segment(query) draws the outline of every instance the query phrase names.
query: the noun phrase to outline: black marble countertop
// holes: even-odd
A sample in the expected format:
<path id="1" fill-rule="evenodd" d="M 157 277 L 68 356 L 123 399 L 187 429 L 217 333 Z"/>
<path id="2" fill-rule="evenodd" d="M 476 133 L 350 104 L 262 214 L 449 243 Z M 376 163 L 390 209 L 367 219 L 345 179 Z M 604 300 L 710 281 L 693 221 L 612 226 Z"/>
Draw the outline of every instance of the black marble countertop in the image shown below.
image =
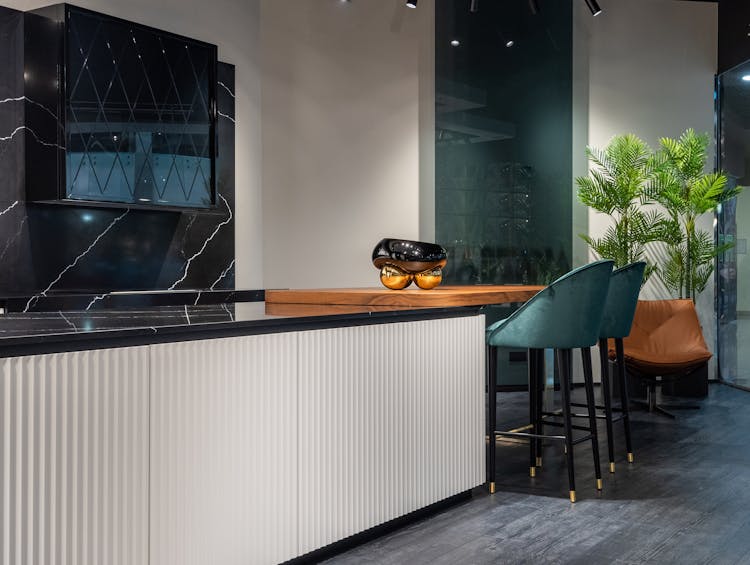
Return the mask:
<path id="1" fill-rule="evenodd" d="M 149 308 L 165 306 L 202 305 L 264 301 L 265 290 L 234 289 L 228 290 L 181 290 L 111 292 L 97 293 L 83 291 L 74 293 L 69 291 L 60 293 L 51 292 L 32 295 L 0 296 L 0 307 L 7 312 L 17 312 L 21 313 L 32 312 L 87 311 Z"/>
<path id="2" fill-rule="evenodd" d="M 240 302 L 206 305 L 161 306 L 126 310 L 95 310 L 6 313 L 0 316 L 0 357 L 142 345 L 158 343 L 293 331 L 466 316 L 479 313 L 480 307 L 450 307 L 446 308 L 378 310 L 366 306 L 343 313 L 319 314 L 270 315 L 266 313 L 265 302 Z"/>

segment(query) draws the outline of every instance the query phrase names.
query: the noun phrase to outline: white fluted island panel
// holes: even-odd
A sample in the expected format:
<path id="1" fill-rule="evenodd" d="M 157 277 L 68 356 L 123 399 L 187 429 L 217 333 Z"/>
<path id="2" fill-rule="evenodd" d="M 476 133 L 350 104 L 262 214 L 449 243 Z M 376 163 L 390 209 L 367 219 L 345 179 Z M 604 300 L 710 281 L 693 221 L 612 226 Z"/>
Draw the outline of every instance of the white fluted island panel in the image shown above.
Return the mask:
<path id="1" fill-rule="evenodd" d="M 299 457 L 303 483 L 299 493 L 299 547 L 301 555 L 472 488 L 484 482 L 485 443 L 484 438 L 484 316 L 332 329 L 300 333 L 299 374 Z"/>
<path id="2" fill-rule="evenodd" d="M 148 563 L 148 347 L 75 352 L 0 359 L 0 562 L 4 565 L 131 565 Z"/>
<path id="3" fill-rule="evenodd" d="M 297 555 L 296 514 L 298 485 L 294 441 L 296 424 L 297 332 L 153 345 L 151 359 L 151 565 L 245 565 L 249 563 L 278 563 Z"/>
<path id="4" fill-rule="evenodd" d="M 283 321 L 284 326 L 249 327 L 250 334 L 217 335 L 206 329 L 203 339 L 181 332 L 163 338 L 168 341 L 80 351 L 0 357 L 0 565 L 203 565 L 207 563 L 264 565 L 287 561 L 471 489 L 484 481 L 484 316 L 474 311 L 448 310 L 442 313 L 388 313 Z"/>

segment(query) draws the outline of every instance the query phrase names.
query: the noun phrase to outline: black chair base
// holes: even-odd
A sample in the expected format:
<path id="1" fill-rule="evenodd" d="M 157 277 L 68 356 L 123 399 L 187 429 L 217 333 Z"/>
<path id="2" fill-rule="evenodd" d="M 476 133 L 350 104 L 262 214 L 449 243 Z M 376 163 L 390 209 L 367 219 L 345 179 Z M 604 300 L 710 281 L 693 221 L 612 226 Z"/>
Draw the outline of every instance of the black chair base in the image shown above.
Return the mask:
<path id="1" fill-rule="evenodd" d="M 686 410 L 700 409 L 699 405 L 681 403 L 677 404 L 661 403 L 657 403 L 656 398 L 656 388 L 659 386 L 662 392 L 666 389 L 673 390 L 670 387 L 682 381 L 690 380 L 695 377 L 699 379 L 707 375 L 707 362 L 697 367 L 682 373 L 679 373 L 665 377 L 656 377 L 638 374 L 628 367 L 628 373 L 641 381 L 646 387 L 646 399 L 632 399 L 632 403 L 645 407 L 649 413 L 661 414 L 672 419 L 677 417 L 668 410 Z"/>
<path id="2" fill-rule="evenodd" d="M 661 414 L 672 419 L 676 419 L 676 415 L 671 413 L 668 409 L 675 410 L 681 410 L 700 409 L 700 406 L 691 404 L 659 403 L 656 402 L 656 397 L 655 390 L 649 387 L 646 399 L 632 399 L 631 402 L 637 405 L 644 406 L 649 413 Z"/>

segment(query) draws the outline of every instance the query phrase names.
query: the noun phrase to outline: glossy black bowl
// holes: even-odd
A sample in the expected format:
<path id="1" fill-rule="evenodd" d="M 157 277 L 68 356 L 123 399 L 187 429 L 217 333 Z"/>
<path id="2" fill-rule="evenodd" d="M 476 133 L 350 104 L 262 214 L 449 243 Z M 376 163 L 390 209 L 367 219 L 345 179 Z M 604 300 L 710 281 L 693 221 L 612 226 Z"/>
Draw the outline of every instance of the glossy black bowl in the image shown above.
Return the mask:
<path id="1" fill-rule="evenodd" d="M 431 243 L 387 238 L 380 241 L 373 250 L 372 261 L 375 267 L 379 269 L 386 265 L 394 265 L 405 271 L 416 274 L 431 269 L 444 267 L 447 261 L 447 252 L 442 246 Z"/>
<path id="2" fill-rule="evenodd" d="M 420 288 L 427 290 L 436 287 L 442 280 L 442 269 L 447 261 L 447 255 L 445 249 L 436 244 L 416 241 L 392 239 L 383 239 L 376 246 L 372 254 L 372 261 L 375 267 L 381 270 L 380 279 L 383 285 L 393 290 L 400 290 L 407 287 L 414 281 Z"/>

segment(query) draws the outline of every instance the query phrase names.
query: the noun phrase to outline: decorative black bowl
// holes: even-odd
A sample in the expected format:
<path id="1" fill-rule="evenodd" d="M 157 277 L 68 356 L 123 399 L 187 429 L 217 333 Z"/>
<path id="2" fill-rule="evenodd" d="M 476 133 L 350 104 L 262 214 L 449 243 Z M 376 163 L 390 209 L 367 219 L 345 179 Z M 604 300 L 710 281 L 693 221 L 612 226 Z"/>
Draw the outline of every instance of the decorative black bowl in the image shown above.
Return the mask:
<path id="1" fill-rule="evenodd" d="M 375 267 L 381 270 L 380 276 L 382 284 L 388 288 L 396 290 L 406 288 L 413 280 L 421 289 L 430 289 L 440 284 L 442 277 L 442 269 L 447 261 L 447 255 L 445 249 L 441 246 L 436 244 L 416 241 L 393 239 L 386 238 L 380 241 L 373 250 L 372 261 Z"/>

